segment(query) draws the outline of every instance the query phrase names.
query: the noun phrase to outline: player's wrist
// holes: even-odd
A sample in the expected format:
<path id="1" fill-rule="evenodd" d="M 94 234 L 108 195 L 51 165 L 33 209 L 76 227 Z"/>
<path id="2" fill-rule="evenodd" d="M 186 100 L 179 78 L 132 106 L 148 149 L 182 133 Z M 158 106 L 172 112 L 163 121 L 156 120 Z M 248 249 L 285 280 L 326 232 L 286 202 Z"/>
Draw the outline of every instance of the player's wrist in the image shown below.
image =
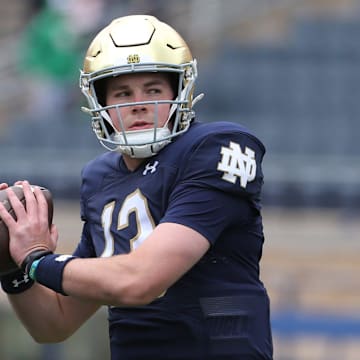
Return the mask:
<path id="1" fill-rule="evenodd" d="M 29 253 L 24 259 L 21 263 L 20 269 L 21 267 L 21 269 L 24 273 L 29 275 L 29 273 L 31 266 L 34 261 L 43 257 L 50 254 L 53 254 L 53 252 L 49 250 L 45 250 L 41 249 L 43 250 L 35 250 Z"/>
<path id="2" fill-rule="evenodd" d="M 63 295 L 67 295 L 64 290 L 62 286 L 63 280 L 63 275 L 64 269 L 68 262 L 77 258 L 76 256 L 68 255 L 63 255 L 50 253 L 43 256 L 38 257 L 32 261 L 30 266 L 27 267 L 27 273 L 32 280 L 37 282 Z"/>
<path id="3" fill-rule="evenodd" d="M 0 276 L 1 286 L 4 292 L 8 294 L 18 294 L 23 292 L 31 288 L 34 283 L 34 281 L 26 274 L 20 269 L 16 269 L 16 270 L 1 276 L 1 278 Z"/>

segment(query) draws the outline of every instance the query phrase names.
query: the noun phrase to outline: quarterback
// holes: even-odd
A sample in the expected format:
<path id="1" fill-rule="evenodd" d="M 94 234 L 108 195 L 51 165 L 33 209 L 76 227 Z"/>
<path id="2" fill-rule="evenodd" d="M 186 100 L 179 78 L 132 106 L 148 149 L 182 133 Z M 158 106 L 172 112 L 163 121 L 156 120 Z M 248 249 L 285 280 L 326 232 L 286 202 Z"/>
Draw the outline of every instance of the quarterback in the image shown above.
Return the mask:
<path id="1" fill-rule="evenodd" d="M 81 202 L 82 236 L 73 254 L 56 254 L 57 226 L 48 227 L 46 199 L 38 188 L 32 191 L 27 181 L 22 181 L 26 202 L 26 209 L 9 188 L 8 196 L 16 214 L 16 220 L 0 205 L 0 214 L 9 229 L 11 256 L 20 269 L 2 277 L 1 283 L 15 312 L 34 339 L 41 343 L 60 342 L 72 335 L 102 305 L 108 306 L 110 348 L 112 360 L 168 359 L 227 360 L 272 359 L 272 343 L 269 299 L 259 274 L 264 238 L 261 212 L 262 164 L 265 148 L 261 141 L 243 126 L 228 122 L 202 123 L 195 118 L 194 105 L 203 95 L 193 96 L 197 75 L 197 64 L 184 40 L 173 28 L 152 16 L 133 15 L 116 19 L 97 34 L 88 48 L 80 78 L 80 87 L 89 104 L 82 109 L 91 116 L 93 130 L 98 140 L 108 151 L 86 164 L 82 170 Z"/>

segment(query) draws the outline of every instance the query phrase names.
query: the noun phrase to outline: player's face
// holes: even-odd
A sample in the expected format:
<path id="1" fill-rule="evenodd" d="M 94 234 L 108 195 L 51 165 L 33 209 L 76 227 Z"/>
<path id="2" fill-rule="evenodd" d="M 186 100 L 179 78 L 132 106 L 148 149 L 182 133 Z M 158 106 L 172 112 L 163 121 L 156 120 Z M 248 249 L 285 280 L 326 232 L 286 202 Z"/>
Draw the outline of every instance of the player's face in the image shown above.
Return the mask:
<path id="1" fill-rule="evenodd" d="M 106 102 L 107 106 L 132 102 L 167 100 L 172 100 L 174 96 L 169 77 L 163 73 L 138 73 L 134 74 L 125 74 L 108 80 L 106 95 Z M 168 119 L 170 107 L 170 104 L 147 104 L 145 105 L 135 105 L 109 109 L 108 111 L 113 123 L 117 130 L 122 130 L 118 113 L 119 110 L 122 122 L 125 131 L 138 130 L 153 128 L 157 117 L 157 127 L 163 127 Z"/>

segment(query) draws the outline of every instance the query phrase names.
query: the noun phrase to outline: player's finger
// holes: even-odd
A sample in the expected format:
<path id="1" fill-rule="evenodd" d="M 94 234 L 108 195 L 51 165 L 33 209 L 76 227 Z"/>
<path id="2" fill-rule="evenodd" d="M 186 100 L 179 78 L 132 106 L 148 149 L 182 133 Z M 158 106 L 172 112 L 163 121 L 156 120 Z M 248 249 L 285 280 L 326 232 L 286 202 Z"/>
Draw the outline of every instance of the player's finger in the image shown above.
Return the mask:
<path id="1" fill-rule="evenodd" d="M 8 186 L 8 184 L 6 183 L 0 183 L 0 190 L 3 190 L 7 188 Z"/>
<path id="2" fill-rule="evenodd" d="M 7 210 L 4 205 L 0 202 L 0 217 L 7 227 L 9 228 L 15 224 L 16 222 L 14 219 Z"/>
<path id="3" fill-rule="evenodd" d="M 40 221 L 44 221 L 47 227 L 48 225 L 48 204 L 44 194 L 42 190 L 38 186 L 34 186 L 33 189 L 34 194 L 36 198 L 38 205 L 38 212 Z"/>
<path id="4" fill-rule="evenodd" d="M 13 209 L 17 219 L 26 215 L 26 211 L 25 208 L 11 187 L 10 187 L 6 189 L 6 190 L 8 197 L 10 203 Z"/>
<path id="5" fill-rule="evenodd" d="M 37 206 L 38 206 L 36 197 L 35 197 L 33 188 L 30 185 L 28 181 L 23 181 L 22 184 L 23 191 L 25 199 L 26 207 L 26 212 L 29 214 L 37 214 Z"/>

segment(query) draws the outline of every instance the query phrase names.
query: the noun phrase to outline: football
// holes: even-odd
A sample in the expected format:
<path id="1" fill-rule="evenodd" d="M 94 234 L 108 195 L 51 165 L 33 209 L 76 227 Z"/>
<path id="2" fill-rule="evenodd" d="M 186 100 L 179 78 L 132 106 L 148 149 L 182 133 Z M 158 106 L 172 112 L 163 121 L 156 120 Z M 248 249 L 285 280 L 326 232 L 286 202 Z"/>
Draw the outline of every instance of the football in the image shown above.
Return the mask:
<path id="1" fill-rule="evenodd" d="M 0 217 L 0 276 L 11 272 L 17 269 L 17 266 L 12 259 L 9 252 L 9 235 L 7 227 Z M 51 192 L 46 188 L 40 187 L 44 194 L 48 204 L 48 213 L 49 227 L 52 223 L 53 215 L 53 201 Z M 6 190 L 0 190 L 0 201 L 14 218 L 16 217 L 7 196 Z M 26 206 L 22 186 L 15 185 L 11 187 L 15 193 L 22 203 Z"/>

